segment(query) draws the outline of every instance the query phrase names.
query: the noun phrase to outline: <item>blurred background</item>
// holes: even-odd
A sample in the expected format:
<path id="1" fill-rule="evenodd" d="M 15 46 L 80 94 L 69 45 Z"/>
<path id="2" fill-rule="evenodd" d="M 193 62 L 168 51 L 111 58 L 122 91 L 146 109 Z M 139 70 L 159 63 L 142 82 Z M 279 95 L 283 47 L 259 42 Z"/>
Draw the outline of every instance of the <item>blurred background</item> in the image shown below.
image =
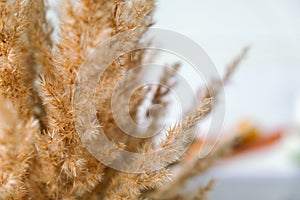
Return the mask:
<path id="1" fill-rule="evenodd" d="M 247 57 L 242 63 L 225 89 L 226 101 L 226 116 L 224 130 L 224 135 L 247 131 L 255 133 L 253 137 L 259 140 L 260 145 L 255 145 L 249 150 L 224 160 L 206 174 L 195 181 L 191 187 L 203 184 L 203 180 L 208 180 L 212 178 L 217 180 L 215 187 L 208 198 L 213 200 L 222 199 L 235 200 L 239 199 L 278 200 L 296 200 L 300 199 L 300 87 L 300 1 L 296 0 L 201 0 L 159 0 L 156 15 L 156 23 L 155 27 L 169 29 L 181 33 L 195 41 L 205 50 L 217 67 L 220 73 L 224 73 L 225 67 L 243 47 L 250 45 L 251 49 Z"/>

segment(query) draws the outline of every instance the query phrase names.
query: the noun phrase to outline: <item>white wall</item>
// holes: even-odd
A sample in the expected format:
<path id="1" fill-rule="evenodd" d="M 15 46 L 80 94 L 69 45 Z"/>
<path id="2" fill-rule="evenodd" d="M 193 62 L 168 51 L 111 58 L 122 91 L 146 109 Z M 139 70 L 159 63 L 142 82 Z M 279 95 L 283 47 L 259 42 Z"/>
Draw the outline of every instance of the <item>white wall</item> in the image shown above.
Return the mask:
<path id="1" fill-rule="evenodd" d="M 191 38 L 205 49 L 216 65 L 222 74 L 224 70 L 224 66 L 245 46 L 250 44 L 252 47 L 247 59 L 243 63 L 235 74 L 231 83 L 227 86 L 226 93 L 226 124 L 228 128 L 238 121 L 246 118 L 250 118 L 266 127 L 271 127 L 291 125 L 294 119 L 296 97 L 300 94 L 300 80 L 298 77 L 300 70 L 300 1 L 294 0 L 194 0 L 159 0 L 158 5 L 155 27 L 170 29 L 182 33 Z"/>

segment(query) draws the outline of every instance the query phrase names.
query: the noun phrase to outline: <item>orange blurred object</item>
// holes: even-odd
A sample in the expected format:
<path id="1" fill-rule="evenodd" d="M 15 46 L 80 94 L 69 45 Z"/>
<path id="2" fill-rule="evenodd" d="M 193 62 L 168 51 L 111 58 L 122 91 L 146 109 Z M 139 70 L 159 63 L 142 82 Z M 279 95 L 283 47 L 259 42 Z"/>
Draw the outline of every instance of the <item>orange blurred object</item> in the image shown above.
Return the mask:
<path id="1" fill-rule="evenodd" d="M 266 134 L 262 132 L 258 129 L 250 125 L 251 124 L 247 122 L 243 122 L 238 125 L 238 134 L 236 137 L 236 144 L 233 151 L 230 155 L 231 156 L 237 155 L 243 153 L 262 148 L 267 147 L 275 143 L 281 139 L 284 132 L 283 130 L 277 130 L 277 131 Z M 192 144 L 187 153 L 183 158 L 184 159 L 188 159 L 194 155 L 199 152 L 200 148 L 202 147 L 203 141 L 201 140 L 197 140 Z"/>

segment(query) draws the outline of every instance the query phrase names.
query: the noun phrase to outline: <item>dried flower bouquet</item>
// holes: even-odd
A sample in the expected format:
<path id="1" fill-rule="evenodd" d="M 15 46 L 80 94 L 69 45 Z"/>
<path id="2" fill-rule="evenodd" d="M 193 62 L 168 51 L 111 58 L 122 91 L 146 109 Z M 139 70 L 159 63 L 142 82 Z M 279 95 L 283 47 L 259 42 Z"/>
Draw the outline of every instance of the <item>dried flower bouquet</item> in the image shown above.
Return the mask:
<path id="1" fill-rule="evenodd" d="M 221 157 L 234 147 L 234 142 L 223 144 L 205 158 L 200 159 L 196 156 L 189 160 L 184 160 L 175 152 L 183 148 L 189 138 L 190 131 L 197 123 L 211 112 L 212 102 L 215 98 L 221 85 L 220 80 L 212 84 L 214 89 L 204 95 L 201 106 L 188 114 L 185 122 L 177 124 L 165 131 L 166 138 L 155 146 L 151 141 L 143 139 L 134 139 L 125 135 L 115 122 L 111 109 L 111 98 L 114 86 L 128 70 L 137 65 L 142 64 L 146 53 L 141 51 L 126 55 L 116 59 L 104 73 L 97 89 L 97 119 L 99 123 L 94 126 L 100 126 L 116 144 L 120 148 L 132 151 L 147 152 L 154 148 L 160 148 L 169 153 L 160 154 L 156 159 L 166 163 L 166 167 L 158 170 L 139 173 L 131 173 L 119 171 L 109 168 L 94 157 L 86 148 L 80 139 L 76 129 L 74 109 L 74 91 L 79 69 L 91 50 L 97 47 L 99 43 L 107 38 L 129 30 L 142 29 L 138 36 L 141 40 L 143 35 L 153 23 L 152 17 L 155 7 L 155 0 L 83 0 L 77 1 L 63 0 L 61 4 L 61 20 L 59 40 L 54 42 L 51 37 L 53 27 L 46 21 L 46 7 L 43 0 L 1 0 L 0 5 L 0 11 L 1 15 L 0 24 L 1 33 L 0 38 L 0 91 L 1 95 L 0 104 L 0 199 L 189 199 L 203 199 L 211 184 L 203 187 L 188 197 L 181 189 L 185 186 L 186 182 L 212 165 L 213 161 Z M 139 89 L 132 96 L 130 100 L 130 114 L 133 119 L 138 119 L 138 109 L 149 95 L 150 90 Z M 164 98 L 170 92 L 158 87 L 151 98 L 152 104 L 162 104 L 168 106 Z M 223 81 L 226 82 L 232 72 L 245 55 L 245 50 L 229 67 Z M 116 152 L 107 150 L 106 159 L 113 161 L 120 158 Z M 141 160 L 135 160 L 135 165 L 141 167 L 147 163 L 156 164 L 157 160 Z M 174 75 L 165 73 L 160 81 L 167 85 Z M 178 167 L 181 171 L 173 175 L 173 167 Z M 179 66 L 175 65 L 173 69 L 177 70 Z"/>

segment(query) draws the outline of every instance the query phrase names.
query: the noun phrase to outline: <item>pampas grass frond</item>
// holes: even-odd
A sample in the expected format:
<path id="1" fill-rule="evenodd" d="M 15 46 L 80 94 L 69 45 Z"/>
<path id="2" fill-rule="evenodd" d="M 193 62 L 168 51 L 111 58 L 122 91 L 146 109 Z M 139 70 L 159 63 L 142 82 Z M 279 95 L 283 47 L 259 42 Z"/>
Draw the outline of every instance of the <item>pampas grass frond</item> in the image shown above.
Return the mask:
<path id="1" fill-rule="evenodd" d="M 223 83 L 228 81 L 232 73 L 246 54 L 247 49 L 229 66 L 223 80 L 214 81 L 202 99 L 200 107 L 193 108 L 187 115 L 184 121 L 176 123 L 167 130 L 160 131 L 165 136 L 158 139 L 134 138 L 126 135 L 114 119 L 111 102 L 115 86 L 131 69 L 144 63 L 147 52 L 143 50 L 131 52 L 118 57 L 108 67 L 99 81 L 95 103 L 97 118 L 94 122 L 88 122 L 83 119 L 89 110 L 85 108 L 84 102 L 90 99 L 82 99 L 80 106 L 81 119 L 76 120 L 74 108 L 74 94 L 80 68 L 91 51 L 108 38 L 124 32 L 139 30 L 135 36 L 137 44 L 141 42 L 148 29 L 153 23 L 153 16 L 156 4 L 155 0 L 63 0 L 61 4 L 61 17 L 59 37 L 54 42 L 51 36 L 53 28 L 46 18 L 47 6 L 43 0 L 9 0 L 0 2 L 0 61 L 0 199 L 185 199 L 180 192 L 188 180 L 192 179 L 195 175 L 204 171 L 233 148 L 234 141 L 219 145 L 211 155 L 202 159 L 195 157 L 187 161 L 181 159 L 182 153 L 193 140 L 194 127 L 210 114 Z M 140 173 L 121 172 L 104 165 L 88 151 L 76 128 L 76 122 L 88 128 L 84 136 L 90 140 L 97 137 L 97 130 L 101 127 L 117 148 L 150 155 L 131 161 L 128 167 L 138 169 Z M 142 117 L 139 111 L 147 100 L 152 105 L 159 104 L 166 108 L 171 104 L 166 98 L 176 84 L 175 75 L 181 65 L 175 64 L 172 71 L 165 69 L 160 81 L 167 89 L 161 86 L 151 87 L 141 86 L 131 96 L 129 100 L 120 98 L 117 106 L 129 105 L 129 114 L 135 121 L 150 118 L 149 109 Z M 112 163 L 123 157 L 114 147 L 103 146 L 93 148 L 101 148 L 106 160 Z M 206 187 L 200 188 L 191 199 L 203 199 L 207 191 L 211 189 L 211 183 Z M 160 126 L 160 116 L 155 115 L 151 126 L 145 131 L 146 135 L 153 130 Z M 130 84 L 137 85 L 142 79 L 142 71 L 132 75 Z M 174 174 L 174 167 L 180 167 L 179 173 Z M 87 88 L 88 93 L 93 90 Z"/>

